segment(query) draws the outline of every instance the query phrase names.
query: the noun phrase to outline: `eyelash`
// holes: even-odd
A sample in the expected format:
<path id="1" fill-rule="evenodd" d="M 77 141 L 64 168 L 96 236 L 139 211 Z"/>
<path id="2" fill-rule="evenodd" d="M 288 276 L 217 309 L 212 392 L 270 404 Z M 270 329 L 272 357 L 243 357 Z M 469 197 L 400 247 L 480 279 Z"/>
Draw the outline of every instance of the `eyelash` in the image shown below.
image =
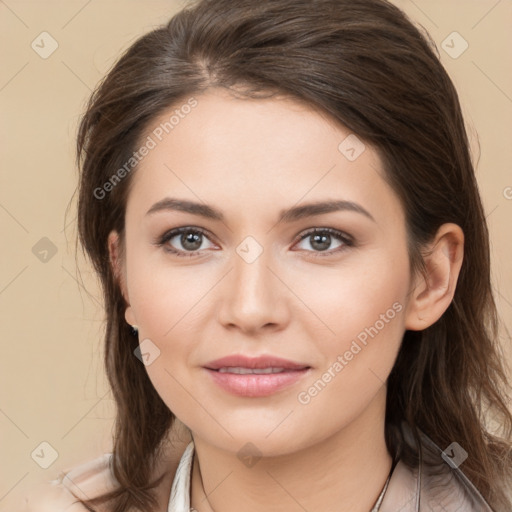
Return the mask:
<path id="1" fill-rule="evenodd" d="M 315 234 L 329 234 L 343 243 L 343 245 L 334 250 L 328 251 L 305 251 L 314 253 L 316 257 L 323 257 L 335 254 L 354 246 L 354 240 L 347 234 L 331 228 L 312 228 L 295 239 L 294 244 L 299 242 Z M 187 233 L 200 234 L 209 239 L 207 232 L 201 228 L 191 227 L 179 227 L 171 230 L 163 234 L 155 243 L 158 247 L 163 247 L 165 251 L 173 254 L 179 257 L 194 257 L 202 251 L 181 251 L 168 246 L 164 247 L 167 242 L 174 237 L 183 233 Z"/>

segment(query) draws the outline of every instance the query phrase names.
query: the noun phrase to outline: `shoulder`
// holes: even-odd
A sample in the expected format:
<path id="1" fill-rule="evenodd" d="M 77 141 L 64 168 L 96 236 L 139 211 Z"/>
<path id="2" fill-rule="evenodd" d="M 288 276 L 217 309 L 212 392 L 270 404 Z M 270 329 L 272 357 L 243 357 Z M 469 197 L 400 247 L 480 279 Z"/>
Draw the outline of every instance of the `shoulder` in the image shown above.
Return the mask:
<path id="1" fill-rule="evenodd" d="M 479 491 L 465 475 L 459 466 L 463 461 L 462 453 L 452 453 L 456 446 L 448 448 L 446 453 L 421 431 L 418 445 L 407 426 L 402 426 L 403 440 L 410 449 L 398 462 L 392 476 L 381 508 L 381 512 L 394 512 L 398 510 L 405 512 L 418 512 L 440 510 L 444 512 L 492 512 L 491 508 Z"/>
<path id="2" fill-rule="evenodd" d="M 421 432 L 421 437 L 423 453 L 423 469 L 422 496 L 429 506 L 436 506 L 448 511 L 464 510 L 470 512 L 492 512 L 491 508 L 479 491 L 466 476 L 460 467 L 467 455 L 458 444 L 453 443 L 444 451 L 427 436 Z"/>
<path id="3" fill-rule="evenodd" d="M 111 454 L 105 454 L 99 457 L 76 466 L 61 473 L 58 478 L 47 483 L 41 484 L 33 489 L 27 497 L 24 512 L 81 512 L 88 511 L 86 507 L 80 503 L 79 499 L 84 499 L 94 497 L 114 488 L 116 484 L 110 469 Z"/>
<path id="4" fill-rule="evenodd" d="M 57 478 L 33 489 L 25 499 L 25 507 L 21 512 L 88 512 L 87 508 L 79 502 L 79 499 L 93 498 L 112 490 L 118 485 L 112 471 L 112 453 L 106 453 L 101 456 L 77 465 L 73 468 L 62 471 Z M 183 454 L 192 439 L 189 430 L 176 419 L 171 429 L 170 435 L 163 447 L 155 469 L 155 477 L 165 473 L 169 477 L 164 480 L 158 490 L 158 498 L 163 503 L 168 501 L 172 483 Z M 98 512 L 103 512 L 102 507 L 97 507 Z"/>

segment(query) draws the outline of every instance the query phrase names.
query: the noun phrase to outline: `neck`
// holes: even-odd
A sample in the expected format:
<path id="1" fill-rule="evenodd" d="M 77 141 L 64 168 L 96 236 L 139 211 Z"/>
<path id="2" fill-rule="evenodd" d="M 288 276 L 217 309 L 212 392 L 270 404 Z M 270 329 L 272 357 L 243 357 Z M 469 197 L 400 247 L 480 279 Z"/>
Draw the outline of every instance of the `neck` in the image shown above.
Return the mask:
<path id="1" fill-rule="evenodd" d="M 276 512 L 288 512 L 292 510 L 321 510 L 327 512 L 369 512 L 376 501 L 388 477 L 392 462 L 385 443 L 384 431 L 385 401 L 386 390 L 385 385 L 366 410 L 354 421 L 330 437 L 294 453 L 272 457 L 264 457 L 251 467 L 246 467 L 237 459 L 237 454 L 220 449 L 193 435 L 195 450 L 191 487 L 191 506 L 198 512 L 258 512 L 262 510 L 272 510 Z"/>

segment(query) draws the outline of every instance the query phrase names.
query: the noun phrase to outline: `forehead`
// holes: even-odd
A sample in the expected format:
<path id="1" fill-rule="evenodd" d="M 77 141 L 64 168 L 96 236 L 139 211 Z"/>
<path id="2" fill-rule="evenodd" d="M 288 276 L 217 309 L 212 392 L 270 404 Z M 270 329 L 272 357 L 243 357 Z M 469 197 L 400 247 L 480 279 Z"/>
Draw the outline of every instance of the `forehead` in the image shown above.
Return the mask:
<path id="1" fill-rule="evenodd" d="M 142 140 L 151 140 L 152 147 L 138 165 L 133 180 L 130 202 L 148 208 L 167 194 L 197 200 L 206 199 L 224 209 L 232 207 L 240 212 L 260 213 L 299 202 L 329 199 L 343 199 L 368 203 L 379 202 L 381 207 L 390 211 L 396 209 L 398 200 L 383 178 L 383 171 L 377 152 L 328 115 L 306 104 L 284 96 L 262 99 L 235 98 L 225 90 L 215 89 L 194 97 L 194 108 L 184 108 L 188 99 L 168 109 L 154 120 L 143 135 Z"/>

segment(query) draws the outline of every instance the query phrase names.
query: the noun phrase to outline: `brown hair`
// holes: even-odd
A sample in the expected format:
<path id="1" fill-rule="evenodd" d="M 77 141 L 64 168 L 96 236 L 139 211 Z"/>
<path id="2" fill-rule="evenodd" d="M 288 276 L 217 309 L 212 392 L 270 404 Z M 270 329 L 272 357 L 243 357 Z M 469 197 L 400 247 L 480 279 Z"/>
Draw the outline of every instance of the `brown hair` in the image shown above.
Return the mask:
<path id="1" fill-rule="evenodd" d="M 506 403 L 507 381 L 499 350 L 497 314 L 491 288 L 488 231 L 474 173 L 465 126 L 455 88 L 441 64 L 434 43 L 418 30 L 397 7 L 385 0 L 204 0 L 193 2 L 163 26 L 141 37 L 127 50 L 93 93 L 79 128 L 77 147 L 80 174 L 78 214 L 79 239 L 101 279 L 106 309 L 106 369 L 117 406 L 112 471 L 120 486 L 113 493 L 85 502 L 90 507 L 109 499 L 112 511 L 155 510 L 156 502 L 151 475 L 163 442 L 175 418 L 154 389 L 143 366 L 133 354 L 138 342 L 123 318 L 126 305 L 109 260 L 107 241 L 110 230 L 118 230 L 123 241 L 125 206 L 134 169 L 100 199 L 97 192 L 132 156 L 150 123 L 165 110 L 213 87 L 223 87 L 249 98 L 284 94 L 320 109 L 350 129 L 379 152 L 387 178 L 401 200 L 406 215 L 410 260 L 414 271 L 424 271 L 421 250 L 444 222 L 458 223 L 465 235 L 465 255 L 453 302 L 442 317 L 432 326 L 420 332 L 406 331 L 397 360 L 387 382 L 386 443 L 392 455 L 404 449 L 399 426 L 403 420 L 416 432 L 421 429 L 443 448 L 456 440 L 469 454 L 462 468 L 492 506 L 503 510 L 512 506 L 505 494 L 505 479 L 510 478 L 512 417 Z M 490 415 L 503 427 L 493 434 L 485 421 Z"/>

